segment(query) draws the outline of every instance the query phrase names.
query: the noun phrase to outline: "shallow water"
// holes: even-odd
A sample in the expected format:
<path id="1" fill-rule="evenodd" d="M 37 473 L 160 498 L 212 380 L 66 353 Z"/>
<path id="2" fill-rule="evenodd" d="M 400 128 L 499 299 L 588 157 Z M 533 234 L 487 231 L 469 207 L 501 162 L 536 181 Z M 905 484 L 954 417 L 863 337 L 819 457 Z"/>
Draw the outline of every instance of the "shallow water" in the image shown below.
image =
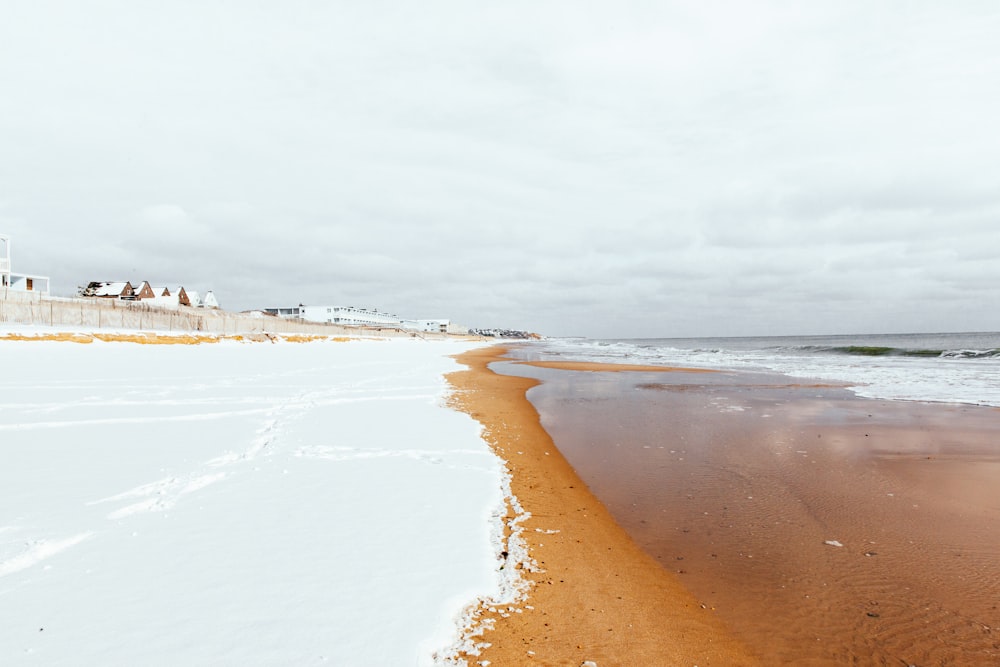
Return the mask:
<path id="1" fill-rule="evenodd" d="M 531 346 L 532 354 L 540 358 L 573 359 L 640 364 L 695 366 L 750 371 L 776 372 L 802 378 L 816 378 L 849 384 L 857 395 L 866 397 L 1000 406 L 1000 333 L 953 333 L 945 334 L 859 335 L 733 338 L 653 339 L 592 340 L 588 339 L 553 339 Z"/>
<path id="2" fill-rule="evenodd" d="M 770 664 L 839 665 L 990 665 L 1000 663 L 1000 483 L 1000 411 L 991 408 L 858 399 L 844 388 L 801 383 L 784 376 L 743 373 L 595 373 L 546 370 L 503 363 L 496 370 L 544 379 L 529 395 L 557 446 L 624 528 Z"/>

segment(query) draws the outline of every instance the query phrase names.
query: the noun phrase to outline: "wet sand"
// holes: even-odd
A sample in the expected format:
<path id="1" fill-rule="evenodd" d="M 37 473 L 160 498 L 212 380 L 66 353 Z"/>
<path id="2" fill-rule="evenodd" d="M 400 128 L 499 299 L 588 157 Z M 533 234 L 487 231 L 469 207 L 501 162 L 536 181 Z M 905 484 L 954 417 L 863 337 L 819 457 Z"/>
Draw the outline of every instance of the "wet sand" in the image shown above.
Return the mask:
<path id="1" fill-rule="evenodd" d="M 524 537 L 537 569 L 524 572 L 532 587 L 526 599 L 511 607 L 477 609 L 480 628 L 487 628 L 481 640 L 491 644 L 477 655 L 463 655 L 469 664 L 578 666 L 589 660 L 601 667 L 617 665 L 754 665 L 759 663 L 727 630 L 716 614 L 689 592 L 676 574 L 662 568 L 653 557 L 644 552 L 580 480 L 540 424 L 538 414 L 524 396 L 536 380 L 493 374 L 486 365 L 500 359 L 501 347 L 473 350 L 457 357 L 471 370 L 452 373 L 448 379 L 458 390 L 454 403 L 484 424 L 484 437 L 507 463 L 512 475 L 511 490 L 531 517 L 522 522 Z"/>
<path id="2" fill-rule="evenodd" d="M 1000 657 L 1000 409 L 859 399 L 843 387 L 792 380 L 783 376 L 738 373 L 598 372 L 508 363 L 493 366 L 500 372 L 543 383 L 528 392 L 546 430 L 570 465 L 617 522 L 696 602 L 683 608 L 696 611 L 702 605 L 766 665 L 997 665 Z M 552 616 L 565 614 L 560 598 L 535 602 Z M 607 664 L 685 664 L 613 659 Z M 549 488 L 536 482 L 544 500 L 559 504 Z M 591 592 L 601 598 L 621 594 L 612 586 Z M 661 641 L 654 631 L 639 641 Z M 498 659 L 493 664 L 532 664 Z M 660 630 L 668 633 L 673 621 L 664 621 Z M 604 565 L 622 567 L 616 557 Z"/>

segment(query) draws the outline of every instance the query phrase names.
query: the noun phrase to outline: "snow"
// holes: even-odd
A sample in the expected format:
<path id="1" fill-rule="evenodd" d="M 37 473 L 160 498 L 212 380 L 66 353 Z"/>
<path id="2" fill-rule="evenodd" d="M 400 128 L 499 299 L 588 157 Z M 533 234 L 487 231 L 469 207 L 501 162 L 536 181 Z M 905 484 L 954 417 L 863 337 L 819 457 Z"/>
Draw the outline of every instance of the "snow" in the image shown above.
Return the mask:
<path id="1" fill-rule="evenodd" d="M 502 599 L 512 586 L 499 569 L 499 522 L 508 486 L 502 462 L 490 453 L 473 419 L 444 405 L 447 387 L 442 374 L 461 368 L 450 356 L 469 348 L 466 342 L 399 339 L 275 344 L 225 341 L 209 345 L 140 345 L 120 342 L 0 341 L 0 665 L 429 665 L 443 662 L 459 638 L 463 610 L 478 597 Z"/>

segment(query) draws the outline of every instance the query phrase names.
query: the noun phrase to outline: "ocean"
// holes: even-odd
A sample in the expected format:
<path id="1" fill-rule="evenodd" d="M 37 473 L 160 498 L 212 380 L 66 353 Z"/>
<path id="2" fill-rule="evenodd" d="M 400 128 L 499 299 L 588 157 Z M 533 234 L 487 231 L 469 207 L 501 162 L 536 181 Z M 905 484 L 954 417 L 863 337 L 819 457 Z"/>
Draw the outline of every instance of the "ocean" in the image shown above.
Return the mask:
<path id="1" fill-rule="evenodd" d="M 997 441 L 1000 399 L 1000 333 L 615 340 L 551 339 L 512 348 L 512 356 L 521 360 L 586 361 L 728 370 L 719 374 L 591 373 L 499 363 L 496 372 L 541 380 L 526 393 L 553 442 L 586 485 L 630 536 L 761 657 L 761 664 L 922 664 L 997 665 L 999 647 L 989 628 L 1000 627 L 996 601 L 1000 595 L 1000 445 Z M 855 400 L 839 383 L 860 396 L 879 400 Z"/>
<path id="2" fill-rule="evenodd" d="M 617 339 L 553 338 L 531 346 L 531 357 L 540 360 L 571 360 L 777 372 L 791 376 L 846 383 L 859 396 L 872 398 L 1000 406 L 1000 332 L 980 333 L 895 334 L 771 337 Z"/>

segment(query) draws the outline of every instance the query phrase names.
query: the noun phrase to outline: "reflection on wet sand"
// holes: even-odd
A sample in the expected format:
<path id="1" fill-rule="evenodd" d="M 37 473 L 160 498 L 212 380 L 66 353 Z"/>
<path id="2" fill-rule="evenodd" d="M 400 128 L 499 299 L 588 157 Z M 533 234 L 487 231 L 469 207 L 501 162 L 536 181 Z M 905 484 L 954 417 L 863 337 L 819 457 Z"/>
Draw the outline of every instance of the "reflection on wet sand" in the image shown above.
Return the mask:
<path id="1" fill-rule="evenodd" d="M 864 400 L 836 386 L 792 382 L 787 377 L 737 373 L 687 374 L 665 372 L 600 373 L 497 363 L 496 371 L 544 380 L 528 394 L 558 448 L 625 529 L 769 664 L 824 665 L 861 664 L 1000 664 L 1000 423 L 1000 412 L 994 408 Z"/>

